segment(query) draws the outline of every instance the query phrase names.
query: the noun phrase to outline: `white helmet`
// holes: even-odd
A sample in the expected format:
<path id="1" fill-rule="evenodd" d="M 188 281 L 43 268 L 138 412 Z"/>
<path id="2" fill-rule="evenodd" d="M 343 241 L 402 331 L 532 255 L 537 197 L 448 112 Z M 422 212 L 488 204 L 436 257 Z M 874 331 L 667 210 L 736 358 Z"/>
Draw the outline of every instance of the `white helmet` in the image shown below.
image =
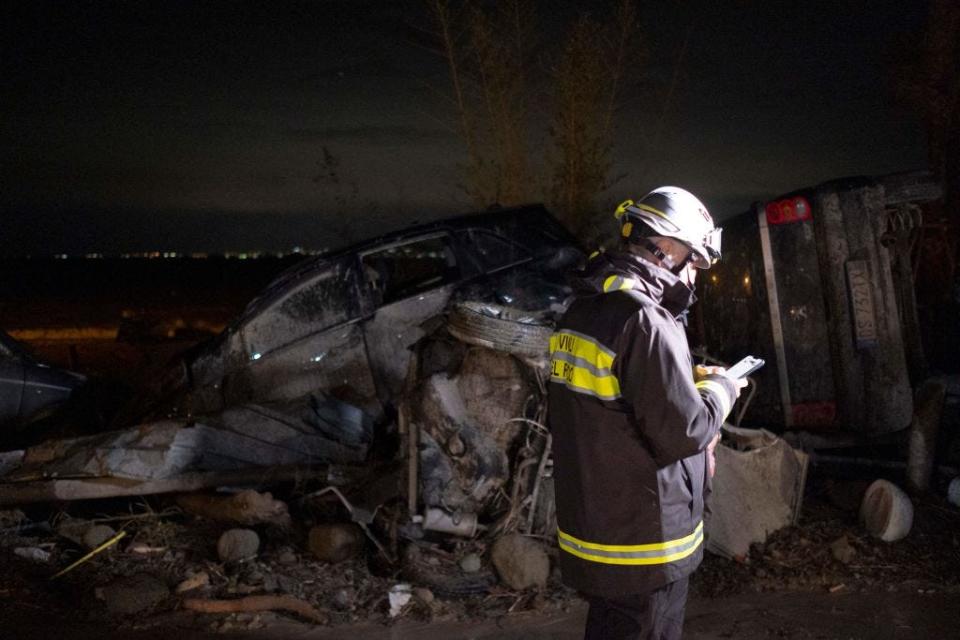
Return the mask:
<path id="1" fill-rule="evenodd" d="M 636 230 L 633 222 L 640 221 L 650 228 L 650 232 L 642 235 L 664 236 L 674 238 L 689 246 L 693 252 L 691 258 L 697 268 L 706 269 L 720 259 L 721 229 L 716 227 L 704 204 L 691 193 L 678 187 L 666 186 L 652 190 L 638 201 L 626 200 L 617 209 L 615 215 L 621 222 L 622 237 L 629 238 Z"/>

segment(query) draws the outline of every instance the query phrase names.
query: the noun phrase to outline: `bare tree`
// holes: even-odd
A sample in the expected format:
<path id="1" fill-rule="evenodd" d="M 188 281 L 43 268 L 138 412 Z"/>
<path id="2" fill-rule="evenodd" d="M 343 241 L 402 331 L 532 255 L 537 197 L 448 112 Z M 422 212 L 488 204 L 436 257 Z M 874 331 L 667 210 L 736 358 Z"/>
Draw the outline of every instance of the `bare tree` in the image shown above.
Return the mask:
<path id="1" fill-rule="evenodd" d="M 454 6 L 450 0 L 427 0 L 436 23 L 436 37 L 448 66 L 459 131 L 467 152 L 464 190 L 478 206 L 516 204 L 545 198 L 568 226 L 578 231 L 587 226 L 596 206 L 596 197 L 615 181 L 610 178 L 612 142 L 618 101 L 627 74 L 641 67 L 636 0 L 621 0 L 605 22 L 583 14 L 566 27 L 562 37 L 552 39 L 558 46 L 544 48 L 535 67 L 531 53 L 540 39 L 533 0 L 502 0 L 491 3 L 466 0 Z M 531 106 L 544 84 L 545 105 Z M 533 111 L 546 113 L 546 117 L 534 118 Z M 550 123 L 545 131 L 542 122 Z"/>
<path id="2" fill-rule="evenodd" d="M 506 205 L 517 204 L 531 199 L 532 194 L 527 152 L 527 98 L 526 75 L 527 53 L 532 31 L 533 4 L 526 0 L 504 0 L 486 8 L 472 2 L 460 2 L 456 7 L 448 0 L 429 0 L 429 7 L 435 20 L 442 53 L 448 64 L 454 103 L 457 113 L 459 133 L 466 147 L 465 191 L 479 207 L 497 203 Z"/>
<path id="3" fill-rule="evenodd" d="M 491 156 L 488 191 L 502 204 L 517 204 L 530 199 L 531 195 L 527 150 L 526 72 L 525 65 L 528 33 L 527 22 L 531 14 L 530 5 L 519 0 L 508 0 L 497 5 L 492 16 L 474 7 L 471 28 L 473 49 L 476 59 L 476 70 L 489 137 Z"/>
<path id="4" fill-rule="evenodd" d="M 621 0 L 615 12 L 605 24 L 589 16 L 582 16 L 572 25 L 557 63 L 553 70 L 553 116 L 550 131 L 552 150 L 550 155 L 551 203 L 568 226 L 577 231 L 584 231 L 591 223 L 597 207 L 596 197 L 617 180 L 610 176 L 615 117 L 626 73 L 639 69 L 642 58 L 639 33 L 638 14 L 635 3 L 629 0 Z"/>

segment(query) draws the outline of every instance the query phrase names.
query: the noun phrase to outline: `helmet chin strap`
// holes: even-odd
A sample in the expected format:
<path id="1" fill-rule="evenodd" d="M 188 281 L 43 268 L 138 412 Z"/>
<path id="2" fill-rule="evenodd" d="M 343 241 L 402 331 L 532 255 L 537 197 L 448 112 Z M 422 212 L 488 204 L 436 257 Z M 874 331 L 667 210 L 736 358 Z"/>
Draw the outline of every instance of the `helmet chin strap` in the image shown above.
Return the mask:
<path id="1" fill-rule="evenodd" d="M 655 256 L 666 268 L 676 275 L 680 274 L 692 258 L 692 251 L 678 264 L 674 265 L 671 256 L 665 252 L 658 245 L 648 238 L 639 238 L 639 244 L 645 249 Z"/>

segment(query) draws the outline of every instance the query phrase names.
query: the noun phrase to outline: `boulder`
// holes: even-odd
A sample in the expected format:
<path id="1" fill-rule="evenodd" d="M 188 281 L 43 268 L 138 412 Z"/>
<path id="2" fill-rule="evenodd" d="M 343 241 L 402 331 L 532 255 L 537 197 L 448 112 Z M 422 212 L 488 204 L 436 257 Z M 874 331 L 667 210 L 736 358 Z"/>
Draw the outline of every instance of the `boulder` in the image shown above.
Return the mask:
<path id="1" fill-rule="evenodd" d="M 82 543 L 84 547 L 91 550 L 95 549 L 115 536 L 116 532 L 112 527 L 102 524 L 98 524 L 92 526 L 83 533 L 82 538 Z"/>
<path id="2" fill-rule="evenodd" d="M 363 547 L 363 533 L 356 524 L 326 524 L 315 526 L 309 531 L 308 546 L 311 552 L 320 560 L 331 563 L 337 563 L 356 556 Z"/>
<path id="3" fill-rule="evenodd" d="M 220 560 L 225 563 L 235 562 L 255 557 L 259 549 L 260 542 L 259 537 L 255 531 L 248 529 L 232 529 L 223 533 L 217 543 L 217 550 Z"/>
<path id="4" fill-rule="evenodd" d="M 540 544 L 533 540 L 518 534 L 509 534 L 498 539 L 494 544 L 491 551 L 491 558 L 494 566 L 502 581 L 511 588 L 515 590 L 523 590 L 534 587 L 542 588 L 546 585 L 550 570 L 550 561 L 545 551 Z"/>

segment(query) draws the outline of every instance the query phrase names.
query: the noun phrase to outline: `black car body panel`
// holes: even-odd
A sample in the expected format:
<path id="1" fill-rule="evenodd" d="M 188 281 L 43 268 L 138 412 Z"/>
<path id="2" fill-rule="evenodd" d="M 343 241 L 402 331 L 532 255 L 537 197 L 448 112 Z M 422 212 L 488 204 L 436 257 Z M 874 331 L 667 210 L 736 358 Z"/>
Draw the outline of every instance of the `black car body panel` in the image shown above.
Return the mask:
<path id="1" fill-rule="evenodd" d="M 4 332 L 0 331 L 0 425 L 6 429 L 15 429 L 48 416 L 65 404 L 77 389 L 85 383 L 86 378 L 82 375 L 49 366 L 34 359 L 21 344 Z"/>

